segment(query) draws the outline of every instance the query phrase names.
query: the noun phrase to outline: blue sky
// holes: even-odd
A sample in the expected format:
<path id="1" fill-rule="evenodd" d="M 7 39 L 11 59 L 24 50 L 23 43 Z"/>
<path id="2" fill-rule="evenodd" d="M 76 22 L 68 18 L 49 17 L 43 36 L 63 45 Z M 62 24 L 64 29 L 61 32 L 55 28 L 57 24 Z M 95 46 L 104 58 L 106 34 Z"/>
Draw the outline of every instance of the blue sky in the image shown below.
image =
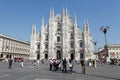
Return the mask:
<path id="1" fill-rule="evenodd" d="M 32 26 L 34 24 L 36 24 L 38 32 L 40 29 L 42 16 L 43 17 L 45 18 L 45 23 L 49 22 L 48 21 L 49 16 L 49 12 L 50 8 L 54 8 L 55 14 L 60 13 L 62 13 L 62 9 L 63 7 L 67 7 L 73 20 L 75 19 L 73 17 L 75 12 L 76 15 L 77 17 L 77 22 L 80 27 L 81 31 L 83 28 L 84 19 L 86 19 L 87 18 L 89 23 L 90 29 L 93 37 L 93 41 L 97 41 L 97 47 L 103 47 L 104 43 L 104 36 L 102 32 L 98 29 L 102 26 L 110 26 L 110 30 L 108 31 L 107 36 L 108 44 L 120 44 L 120 40 L 119 36 L 120 32 L 120 10 L 120 0 L 0 0 L 0 33 L 8 35 L 12 37 L 13 37 L 27 41 L 30 41 L 30 38 Z"/>

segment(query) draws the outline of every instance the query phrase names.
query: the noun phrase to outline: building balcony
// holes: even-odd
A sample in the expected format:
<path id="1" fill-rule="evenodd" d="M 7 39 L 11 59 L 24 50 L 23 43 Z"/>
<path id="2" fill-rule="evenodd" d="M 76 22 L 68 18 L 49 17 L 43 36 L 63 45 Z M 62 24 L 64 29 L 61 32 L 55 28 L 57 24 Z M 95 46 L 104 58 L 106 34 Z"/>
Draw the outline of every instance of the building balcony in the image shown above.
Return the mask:
<path id="1" fill-rule="evenodd" d="M 73 41 L 75 40 L 72 38 L 70 38 L 70 42 Z"/>
<path id="2" fill-rule="evenodd" d="M 57 30 L 55 34 L 61 34 L 62 33 L 59 29 L 58 32 Z"/>
<path id="3" fill-rule="evenodd" d="M 74 51 L 74 48 L 69 48 L 68 51 Z"/>
<path id="4" fill-rule="evenodd" d="M 71 29 L 67 31 L 70 33 L 73 32 L 73 29 Z"/>
<path id="5" fill-rule="evenodd" d="M 79 49 L 78 52 L 80 53 L 84 53 L 84 50 L 83 49 Z"/>
<path id="6" fill-rule="evenodd" d="M 41 50 L 40 49 L 36 49 L 37 52 Z"/>
<path id="7" fill-rule="evenodd" d="M 44 34 L 48 34 L 47 30 L 46 32 L 45 30 Z"/>
<path id="8" fill-rule="evenodd" d="M 45 43 L 48 43 L 48 39 L 45 39 Z"/>
<path id="9" fill-rule="evenodd" d="M 74 51 L 74 48 L 70 48 L 70 51 Z"/>
<path id="10" fill-rule="evenodd" d="M 48 51 L 48 49 L 43 50 L 46 51 Z"/>
<path id="11" fill-rule="evenodd" d="M 55 46 L 61 46 L 61 42 L 57 42 L 56 41 Z"/>

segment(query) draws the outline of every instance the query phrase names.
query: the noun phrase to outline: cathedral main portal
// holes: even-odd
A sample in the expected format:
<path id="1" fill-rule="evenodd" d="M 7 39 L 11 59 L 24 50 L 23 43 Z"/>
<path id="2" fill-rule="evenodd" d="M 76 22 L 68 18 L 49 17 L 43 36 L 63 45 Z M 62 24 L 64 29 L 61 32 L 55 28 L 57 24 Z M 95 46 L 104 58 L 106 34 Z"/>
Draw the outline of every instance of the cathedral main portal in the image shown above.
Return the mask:
<path id="1" fill-rule="evenodd" d="M 56 57 L 58 59 L 62 59 L 62 55 L 60 50 L 57 50 Z"/>
<path id="2" fill-rule="evenodd" d="M 72 60 L 74 60 L 74 54 L 72 52 L 71 55 L 70 55 Z"/>

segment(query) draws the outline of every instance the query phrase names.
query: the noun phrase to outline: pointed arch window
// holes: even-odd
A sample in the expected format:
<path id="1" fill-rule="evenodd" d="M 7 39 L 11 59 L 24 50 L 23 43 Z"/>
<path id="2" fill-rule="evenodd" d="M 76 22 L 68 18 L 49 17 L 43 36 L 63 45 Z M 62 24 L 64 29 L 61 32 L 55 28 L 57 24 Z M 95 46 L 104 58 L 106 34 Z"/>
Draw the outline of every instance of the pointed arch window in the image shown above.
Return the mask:
<path id="1" fill-rule="evenodd" d="M 48 41 L 48 36 L 47 34 L 45 39 Z"/>
<path id="2" fill-rule="evenodd" d="M 60 22 L 57 22 L 57 31 L 58 31 L 62 30 L 60 28 Z"/>
<path id="3" fill-rule="evenodd" d="M 60 28 L 60 22 L 58 22 L 57 28 L 57 32 L 58 31 L 62 30 Z"/>
<path id="4" fill-rule="evenodd" d="M 83 47 L 83 44 L 81 40 L 80 43 L 80 47 Z"/>
<path id="5" fill-rule="evenodd" d="M 70 45 L 71 48 L 73 48 L 73 42 L 71 42 Z"/>
<path id="6" fill-rule="evenodd" d="M 88 25 L 86 28 L 86 31 L 88 31 Z"/>
<path id="7" fill-rule="evenodd" d="M 40 44 L 38 44 L 37 47 L 37 49 L 40 49 Z"/>
<path id="8" fill-rule="evenodd" d="M 57 42 L 60 42 L 60 36 L 57 36 Z"/>
<path id="9" fill-rule="evenodd" d="M 48 49 L 48 44 L 45 44 L 45 49 Z"/>
<path id="10" fill-rule="evenodd" d="M 2 55 L 1 53 L 0 58 L 3 58 L 3 54 Z"/>
<path id="11" fill-rule="evenodd" d="M 73 33 L 70 34 L 70 39 L 73 39 Z"/>

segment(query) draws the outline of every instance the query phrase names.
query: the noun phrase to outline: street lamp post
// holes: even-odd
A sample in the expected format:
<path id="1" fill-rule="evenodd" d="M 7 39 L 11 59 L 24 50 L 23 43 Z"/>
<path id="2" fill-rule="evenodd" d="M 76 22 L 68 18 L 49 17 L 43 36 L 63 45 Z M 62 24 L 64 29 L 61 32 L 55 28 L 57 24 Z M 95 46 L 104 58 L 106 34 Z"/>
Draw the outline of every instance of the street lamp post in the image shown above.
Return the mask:
<path id="1" fill-rule="evenodd" d="M 83 49 L 83 59 L 81 60 L 82 72 L 84 75 L 86 73 L 85 60 L 85 53 L 86 55 L 85 46 L 86 46 L 85 42 L 85 38 L 84 34 L 82 34 L 83 36 L 83 46 L 84 44 Z M 87 48 L 87 50 L 88 50 L 88 49 Z"/>
<path id="2" fill-rule="evenodd" d="M 105 39 L 105 47 L 104 45 L 105 51 L 105 58 L 109 57 L 108 56 L 107 47 L 107 41 L 106 34 L 108 31 L 110 27 L 109 26 L 103 27 L 103 26 L 99 29 L 104 33 Z"/>
<path id="3" fill-rule="evenodd" d="M 95 48 L 95 52 L 96 58 L 97 60 L 97 50 L 96 49 L 97 41 L 94 42 Z"/>

